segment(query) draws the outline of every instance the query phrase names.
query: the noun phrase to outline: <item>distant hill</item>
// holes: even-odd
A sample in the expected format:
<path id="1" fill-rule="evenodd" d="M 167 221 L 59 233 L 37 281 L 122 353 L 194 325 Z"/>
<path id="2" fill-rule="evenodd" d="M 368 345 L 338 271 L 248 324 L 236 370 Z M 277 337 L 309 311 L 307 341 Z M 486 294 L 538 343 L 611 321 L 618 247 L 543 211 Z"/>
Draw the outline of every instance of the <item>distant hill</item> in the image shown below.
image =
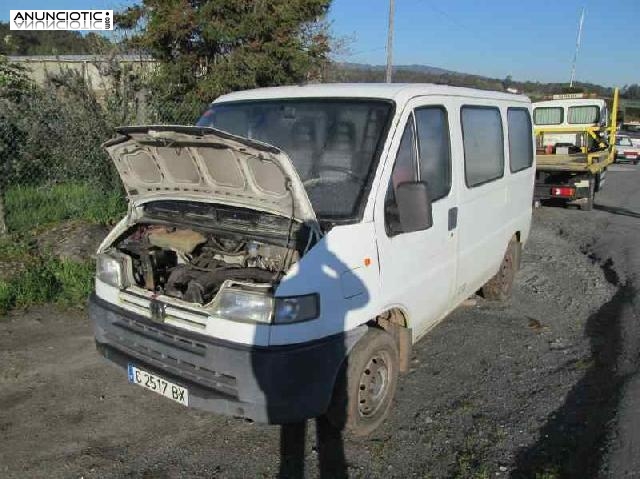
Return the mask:
<path id="1" fill-rule="evenodd" d="M 394 70 L 397 71 L 405 70 L 439 75 L 444 74 L 460 74 L 460 73 L 445 69 L 426 65 L 412 64 L 408 65 L 398 65 L 394 66 Z M 360 63 L 342 62 L 337 65 L 339 65 L 345 68 L 358 69 L 365 70 L 386 71 L 386 65 L 375 65 Z"/>
<path id="2" fill-rule="evenodd" d="M 551 83 L 513 80 L 510 76 L 501 79 L 452 71 L 434 66 L 414 64 L 410 65 L 395 65 L 393 69 L 393 81 L 400 83 L 405 82 L 409 83 L 422 82 L 468 87 L 497 91 L 505 91 L 510 87 L 529 96 L 535 100 L 547 95 L 558 93 L 581 92 L 590 92 L 605 97 L 611 97 L 613 92 L 612 88 L 596 84 L 576 82 L 571 90 L 566 83 Z M 344 62 L 343 63 L 335 62 L 329 69 L 328 80 L 344 82 L 384 82 L 386 66 Z"/>

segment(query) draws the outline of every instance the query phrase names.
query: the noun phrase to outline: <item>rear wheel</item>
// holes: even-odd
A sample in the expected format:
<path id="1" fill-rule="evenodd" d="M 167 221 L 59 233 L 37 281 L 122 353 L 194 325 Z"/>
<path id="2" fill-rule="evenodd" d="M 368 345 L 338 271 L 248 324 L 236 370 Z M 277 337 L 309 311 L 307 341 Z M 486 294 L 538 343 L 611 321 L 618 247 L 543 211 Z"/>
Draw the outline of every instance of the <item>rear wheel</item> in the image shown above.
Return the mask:
<path id="1" fill-rule="evenodd" d="M 482 295 L 485 299 L 499 301 L 507 300 L 510 297 L 516 273 L 519 267 L 522 245 L 514 236 L 510 241 L 499 270 L 494 277 L 489 280 L 482 288 Z"/>
<path id="2" fill-rule="evenodd" d="M 370 434 L 382 423 L 389 413 L 396 390 L 399 368 L 399 356 L 397 346 L 393 337 L 382 329 L 371 328 L 353 348 L 337 380 L 332 401 L 326 416 L 335 427 L 347 430 L 355 435 L 362 436 Z"/>

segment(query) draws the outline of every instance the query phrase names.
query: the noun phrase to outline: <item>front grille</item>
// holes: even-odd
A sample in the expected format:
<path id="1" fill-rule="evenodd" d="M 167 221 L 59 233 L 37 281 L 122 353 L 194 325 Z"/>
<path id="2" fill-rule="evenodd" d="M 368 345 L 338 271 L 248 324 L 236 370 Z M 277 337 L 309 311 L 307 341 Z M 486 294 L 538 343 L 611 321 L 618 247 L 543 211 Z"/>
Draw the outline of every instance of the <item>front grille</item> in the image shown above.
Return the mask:
<path id="1" fill-rule="evenodd" d="M 128 318 L 122 318 L 112 322 L 112 327 L 105 331 L 105 336 L 110 346 L 133 358 L 137 359 L 159 370 L 192 382 L 234 398 L 238 397 L 236 377 L 218 372 L 198 364 L 206 355 L 206 345 Z M 184 353 L 194 357 L 192 361 L 187 360 Z"/>
<path id="2" fill-rule="evenodd" d="M 191 329 L 202 330 L 206 329 L 207 314 L 203 312 L 197 312 L 170 304 L 165 303 L 163 322 L 177 326 L 185 326 Z M 120 303 L 122 307 L 151 320 L 151 301 L 148 297 L 128 291 L 122 291 L 119 296 Z"/>

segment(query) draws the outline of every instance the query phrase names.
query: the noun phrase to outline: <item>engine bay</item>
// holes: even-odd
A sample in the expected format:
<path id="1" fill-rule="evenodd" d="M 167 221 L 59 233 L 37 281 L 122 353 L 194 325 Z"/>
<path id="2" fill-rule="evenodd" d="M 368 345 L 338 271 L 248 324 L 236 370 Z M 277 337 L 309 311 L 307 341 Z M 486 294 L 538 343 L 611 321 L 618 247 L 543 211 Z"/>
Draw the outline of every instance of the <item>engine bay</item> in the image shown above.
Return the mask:
<path id="1" fill-rule="evenodd" d="M 232 235 L 227 236 L 178 226 L 169 226 L 158 224 L 138 224 L 131 228 L 114 246 L 120 252 L 130 257 L 132 267 L 131 276 L 136 285 L 158 294 L 162 294 L 193 303 L 204 305 L 211 302 L 226 280 L 230 280 L 245 283 L 273 286 L 292 265 L 299 260 L 300 254 L 296 249 Z"/>

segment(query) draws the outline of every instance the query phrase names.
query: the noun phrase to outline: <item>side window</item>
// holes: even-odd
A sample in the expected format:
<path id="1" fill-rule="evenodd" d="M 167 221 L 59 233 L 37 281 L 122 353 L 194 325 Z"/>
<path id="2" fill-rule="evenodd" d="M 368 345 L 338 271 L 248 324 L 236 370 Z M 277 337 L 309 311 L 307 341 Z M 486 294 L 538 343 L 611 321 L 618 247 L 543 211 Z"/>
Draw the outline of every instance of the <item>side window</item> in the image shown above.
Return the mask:
<path id="1" fill-rule="evenodd" d="M 417 181 L 416 158 L 415 146 L 414 125 L 413 116 L 411 116 L 405 128 L 397 154 L 392 174 L 392 184 L 394 192 L 398 185 L 403 182 L 413 181 Z"/>
<path id="2" fill-rule="evenodd" d="M 480 185 L 502 177 L 504 170 L 504 142 L 501 116 L 498 108 L 479 106 L 463 106 L 461 110 L 461 117 L 465 163 L 465 178 L 467 186 L 472 187 Z"/>
<path id="3" fill-rule="evenodd" d="M 568 110 L 568 124 L 596 124 L 599 120 L 599 107 L 596 105 L 590 105 L 586 106 L 580 106 L 570 107 Z"/>
<path id="4" fill-rule="evenodd" d="M 426 107 L 415 110 L 415 118 L 418 142 L 419 164 L 419 178 L 428 185 L 429 192 L 433 202 L 448 195 L 451 185 L 451 171 L 449 134 L 447 114 L 445 109 L 441 107 Z"/>
<path id="5" fill-rule="evenodd" d="M 389 184 L 385 201 L 385 221 L 388 232 L 401 232 L 398 210 L 395 198 L 395 192 L 398 185 L 405 182 L 417 181 L 417 164 L 415 146 L 414 121 L 411 115 L 406 125 L 397 153 Z"/>
<path id="6" fill-rule="evenodd" d="M 528 110 L 524 108 L 509 108 L 507 112 L 508 132 L 510 167 L 510 172 L 516 172 L 531 167 L 533 163 L 532 129 L 530 116 Z"/>
<path id="7" fill-rule="evenodd" d="M 563 107 L 539 107 L 534 109 L 534 123 L 537 125 L 557 125 L 563 123 Z"/>

